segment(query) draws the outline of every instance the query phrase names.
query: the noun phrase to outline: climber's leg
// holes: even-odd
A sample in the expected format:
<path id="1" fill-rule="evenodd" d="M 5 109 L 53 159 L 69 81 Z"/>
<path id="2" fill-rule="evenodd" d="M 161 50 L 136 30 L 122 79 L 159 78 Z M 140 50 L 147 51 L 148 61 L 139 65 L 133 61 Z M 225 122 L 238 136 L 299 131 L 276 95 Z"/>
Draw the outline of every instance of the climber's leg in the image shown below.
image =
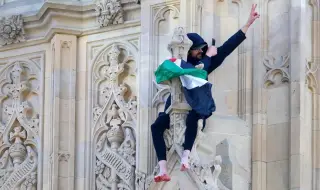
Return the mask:
<path id="1" fill-rule="evenodd" d="M 151 129 L 154 147 L 159 161 L 162 160 L 166 160 L 166 147 L 163 135 L 165 130 L 169 128 L 170 126 L 170 119 L 169 115 L 164 113 L 160 113 L 158 117 L 155 122 L 151 125 Z"/>
<path id="2" fill-rule="evenodd" d="M 170 119 L 169 115 L 161 112 L 155 122 L 151 125 L 151 129 L 154 147 L 158 158 L 160 170 L 160 173 L 154 178 L 155 182 L 168 181 L 170 181 L 170 177 L 167 175 L 166 158 L 166 147 L 163 135 L 164 135 L 164 131 L 170 127 Z"/>
<path id="3" fill-rule="evenodd" d="M 192 148 L 195 141 L 197 135 L 198 121 L 200 118 L 200 116 L 193 110 L 191 110 L 188 114 L 186 120 L 186 124 L 185 139 L 184 146 L 183 144 L 184 150 L 189 150 L 190 152 Z"/>
<path id="4" fill-rule="evenodd" d="M 200 118 L 198 114 L 193 110 L 192 110 L 188 113 L 187 117 L 186 122 L 185 141 L 183 147 L 184 145 L 184 150 L 182 154 L 181 163 L 181 171 L 185 171 L 185 170 L 189 169 L 189 155 L 191 151 L 197 135 L 197 130 L 198 126 L 197 125 L 198 121 Z"/>

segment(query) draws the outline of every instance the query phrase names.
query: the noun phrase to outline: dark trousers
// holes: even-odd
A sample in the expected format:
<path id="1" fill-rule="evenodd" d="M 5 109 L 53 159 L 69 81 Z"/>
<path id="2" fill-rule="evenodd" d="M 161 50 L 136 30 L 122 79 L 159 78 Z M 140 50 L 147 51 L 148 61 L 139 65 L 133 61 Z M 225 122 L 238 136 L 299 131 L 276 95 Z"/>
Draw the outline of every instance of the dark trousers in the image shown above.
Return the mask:
<path id="1" fill-rule="evenodd" d="M 163 112 L 161 112 L 156 120 L 151 126 L 152 135 L 154 147 L 158 158 L 158 161 L 162 160 L 166 160 L 166 147 L 164 139 L 164 132 L 165 130 L 170 128 L 170 119 L 169 115 Z M 194 111 L 192 110 L 188 113 L 186 121 L 185 141 L 183 145 L 184 149 L 185 150 L 189 150 L 191 151 L 193 145 L 197 134 L 197 123 L 200 118 L 202 118 Z"/>

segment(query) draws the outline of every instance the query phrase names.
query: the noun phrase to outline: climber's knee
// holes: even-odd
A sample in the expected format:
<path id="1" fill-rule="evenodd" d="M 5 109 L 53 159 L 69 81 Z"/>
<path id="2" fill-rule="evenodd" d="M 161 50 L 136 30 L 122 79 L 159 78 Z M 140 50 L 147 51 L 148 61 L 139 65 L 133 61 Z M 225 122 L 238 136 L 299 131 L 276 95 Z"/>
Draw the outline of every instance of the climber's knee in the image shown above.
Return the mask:
<path id="1" fill-rule="evenodd" d="M 197 123 L 199 119 L 200 119 L 198 114 L 193 110 L 191 110 L 188 114 L 186 119 L 186 123 L 187 127 L 190 126 L 197 126 Z"/>
<path id="2" fill-rule="evenodd" d="M 155 121 L 151 126 L 151 129 L 152 133 L 157 132 L 164 132 L 164 130 L 169 128 L 170 124 L 170 119 L 169 115 L 162 112 L 162 114 L 161 112 Z"/>

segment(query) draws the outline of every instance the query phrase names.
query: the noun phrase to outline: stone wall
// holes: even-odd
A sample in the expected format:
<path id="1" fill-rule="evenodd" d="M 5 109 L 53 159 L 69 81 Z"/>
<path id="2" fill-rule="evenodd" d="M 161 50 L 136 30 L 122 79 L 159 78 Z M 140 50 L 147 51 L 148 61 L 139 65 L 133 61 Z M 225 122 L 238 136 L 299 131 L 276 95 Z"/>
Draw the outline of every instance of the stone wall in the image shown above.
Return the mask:
<path id="1" fill-rule="evenodd" d="M 320 51 L 319 4 L 318 0 L 283 0 L 261 1 L 221 0 L 84 0 L 78 1 L 0 0 L 0 11 L 5 18 L 0 19 L 0 122 L 0 189 L 57 189 L 61 190 L 118 189 L 176 189 L 297 190 L 320 189 L 319 136 L 319 107 Z M 224 64 L 209 76 L 218 110 L 207 121 L 207 126 L 203 132 L 199 131 L 191 157 L 192 169 L 186 173 L 179 172 L 180 145 L 185 125 L 184 120 L 188 108 L 181 98 L 171 110 L 171 129 L 166 131 L 165 138 L 168 149 L 168 161 L 172 181 L 165 184 L 156 184 L 151 181 L 158 168 L 149 127 L 164 107 L 164 103 L 170 92 L 179 94 L 179 81 L 173 81 L 168 85 L 155 83 L 153 72 L 164 59 L 172 56 L 185 58 L 190 42 L 184 35 L 188 32 L 198 32 L 209 44 L 214 37 L 218 47 L 246 23 L 252 3 L 258 3 L 257 11 L 262 15 L 248 31 L 246 40 L 225 60 Z"/>

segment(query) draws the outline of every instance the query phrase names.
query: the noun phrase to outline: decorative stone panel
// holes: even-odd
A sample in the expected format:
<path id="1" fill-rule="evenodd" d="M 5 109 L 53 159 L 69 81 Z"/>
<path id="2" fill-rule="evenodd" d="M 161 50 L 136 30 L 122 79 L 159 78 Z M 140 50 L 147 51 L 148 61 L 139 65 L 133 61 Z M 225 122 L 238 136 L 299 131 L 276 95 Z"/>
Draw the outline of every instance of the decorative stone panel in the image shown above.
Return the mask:
<path id="1" fill-rule="evenodd" d="M 19 189 L 41 189 L 41 187 L 37 187 L 38 180 L 42 177 L 41 168 L 38 163 L 39 159 L 38 157 L 41 145 L 41 128 L 40 124 L 41 96 L 42 89 L 41 82 L 41 70 L 43 59 L 42 55 L 31 56 L 32 57 L 10 61 L 5 65 L 2 66 L 0 73 L 0 97 L 1 101 L 0 106 L 0 165 L 0 190 Z"/>
<path id="2" fill-rule="evenodd" d="M 119 43 L 115 43 L 103 49 L 96 57 L 93 63 L 92 83 L 93 93 L 93 111 L 92 120 L 94 129 L 94 167 L 94 188 L 101 189 L 124 189 L 129 190 L 141 186 L 141 182 L 143 174 L 139 175 L 137 181 L 135 172 L 136 160 L 136 130 L 137 108 L 137 102 L 135 88 L 130 81 L 130 79 L 132 83 L 135 79 L 135 74 L 131 73 L 135 66 L 134 52 L 125 44 Z"/>

